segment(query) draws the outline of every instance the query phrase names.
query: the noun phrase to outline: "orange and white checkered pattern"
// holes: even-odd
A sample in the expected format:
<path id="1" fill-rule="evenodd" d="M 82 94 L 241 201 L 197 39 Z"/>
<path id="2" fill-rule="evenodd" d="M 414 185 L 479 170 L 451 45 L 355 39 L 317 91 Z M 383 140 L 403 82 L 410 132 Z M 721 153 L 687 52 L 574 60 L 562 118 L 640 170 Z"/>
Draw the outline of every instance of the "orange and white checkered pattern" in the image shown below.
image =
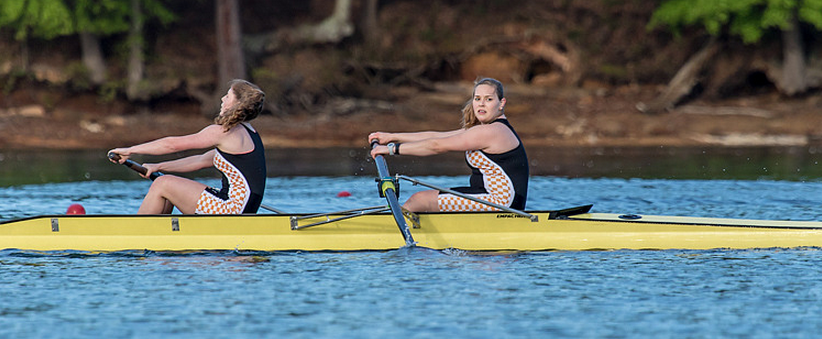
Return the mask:
<path id="1" fill-rule="evenodd" d="M 225 175 L 229 183 L 228 199 L 224 200 L 206 191 L 203 191 L 197 203 L 196 214 L 240 214 L 244 209 L 250 197 L 250 187 L 247 181 L 240 171 L 229 162 L 217 151 L 214 158 L 214 166 Z"/>
<path id="2" fill-rule="evenodd" d="M 504 206 L 509 206 L 513 203 L 514 197 L 514 189 L 513 182 L 509 176 L 505 173 L 501 167 L 490 159 L 489 159 L 482 151 L 475 150 L 466 152 L 466 158 L 469 164 L 479 170 L 483 176 L 484 186 L 487 193 L 483 194 L 470 194 L 472 196 L 482 200 Z M 440 211 L 495 211 L 497 209 L 490 206 L 459 197 L 449 194 L 440 194 L 438 197 L 438 207 Z"/>

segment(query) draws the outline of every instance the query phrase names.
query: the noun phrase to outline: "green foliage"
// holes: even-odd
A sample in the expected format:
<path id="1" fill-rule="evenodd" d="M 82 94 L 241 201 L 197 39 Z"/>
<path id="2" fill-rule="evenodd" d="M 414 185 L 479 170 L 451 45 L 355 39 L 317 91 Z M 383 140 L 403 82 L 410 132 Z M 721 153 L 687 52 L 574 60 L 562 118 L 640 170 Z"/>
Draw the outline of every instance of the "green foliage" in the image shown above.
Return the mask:
<path id="1" fill-rule="evenodd" d="M 133 14 L 130 1 L 118 0 L 74 0 L 73 4 L 76 32 L 87 32 L 105 36 L 125 32 L 129 30 Z M 175 15 L 165 8 L 159 0 L 142 0 L 140 1 L 144 14 L 145 18 L 157 18 L 162 24 L 167 24 L 175 19 Z"/>
<path id="2" fill-rule="evenodd" d="M 10 27 L 15 30 L 15 39 L 21 41 L 26 39 L 31 36 L 47 39 L 52 39 L 58 36 L 72 34 L 74 30 L 71 16 L 71 12 L 62 0 L 6 0 L 0 7 L 0 27 Z"/>
<path id="3" fill-rule="evenodd" d="M 86 32 L 101 35 L 108 35 L 128 31 L 130 26 L 129 19 L 131 8 L 129 1 L 107 0 L 75 0 L 73 8 L 73 16 L 75 20 L 75 24 L 74 28 L 76 32 Z"/>
<path id="4" fill-rule="evenodd" d="M 804 5 L 799 8 L 799 17 L 801 21 L 811 24 L 818 30 L 822 31 L 822 0 L 805 0 L 801 3 Z"/>
<path id="5" fill-rule="evenodd" d="M 144 11 L 145 11 L 144 15 L 150 19 L 157 19 L 161 24 L 166 25 L 172 22 L 176 19 L 176 15 L 168 9 L 163 5 L 162 1 L 158 0 L 142 0 L 141 3 Z"/>
<path id="6" fill-rule="evenodd" d="M 80 32 L 87 32 L 104 36 L 128 31 L 133 14 L 130 1 L 120 0 L 4 0 L 0 8 L 0 27 L 9 27 L 16 30 L 15 36 L 16 40 L 24 40 L 30 37 L 42 38 L 48 40 L 61 36 L 71 35 Z M 164 6 L 161 0 L 141 0 L 140 2 L 146 19 L 156 19 L 163 24 L 167 24 L 175 19 L 175 15 Z"/>
<path id="7" fill-rule="evenodd" d="M 768 29 L 784 29 L 789 27 L 795 12 L 799 21 L 808 23 L 822 31 L 822 0 L 666 0 L 653 14 L 648 28 L 666 26 L 677 35 L 683 28 L 689 26 L 703 26 L 711 35 L 719 35 L 726 27 L 730 34 L 739 36 L 747 43 L 757 43 Z"/>

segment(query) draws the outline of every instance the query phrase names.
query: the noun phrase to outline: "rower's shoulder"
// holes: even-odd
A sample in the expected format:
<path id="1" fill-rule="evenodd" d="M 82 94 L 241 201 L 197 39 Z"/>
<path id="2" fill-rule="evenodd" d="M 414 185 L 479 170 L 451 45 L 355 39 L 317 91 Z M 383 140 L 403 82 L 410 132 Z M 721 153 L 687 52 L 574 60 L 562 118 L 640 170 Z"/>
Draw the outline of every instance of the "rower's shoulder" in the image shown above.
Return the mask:
<path id="1" fill-rule="evenodd" d="M 199 131 L 198 134 L 216 134 L 223 133 L 227 132 L 222 125 L 215 124 L 211 124 L 207 126 L 206 126 Z"/>
<path id="2" fill-rule="evenodd" d="M 487 124 L 483 124 L 474 126 L 469 128 L 468 131 L 473 131 L 481 133 L 491 133 L 495 134 L 500 133 L 509 132 L 513 129 L 508 124 L 504 123 L 499 120 L 495 120 L 495 121 Z"/>

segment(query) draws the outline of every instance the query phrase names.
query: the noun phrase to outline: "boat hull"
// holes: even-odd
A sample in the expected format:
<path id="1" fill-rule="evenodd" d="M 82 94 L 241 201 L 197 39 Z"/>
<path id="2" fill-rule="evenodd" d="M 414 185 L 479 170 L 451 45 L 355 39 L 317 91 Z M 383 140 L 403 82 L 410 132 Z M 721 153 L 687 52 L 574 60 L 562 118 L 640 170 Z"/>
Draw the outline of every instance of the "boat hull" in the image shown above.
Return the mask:
<path id="1" fill-rule="evenodd" d="M 292 230 L 290 215 L 182 215 L 160 216 L 106 215 L 74 215 L 42 216 L 0 223 L 0 248 L 45 251 L 74 250 L 96 252 L 136 250 L 167 251 L 216 250 L 289 251 L 352 251 L 397 249 L 406 245 L 391 214 L 382 213 L 361 216 L 297 230 Z M 654 216 L 643 216 L 637 219 L 626 219 L 616 214 L 587 213 L 558 218 L 549 211 L 531 213 L 539 217 L 536 222 L 515 214 L 500 212 L 460 213 L 431 213 L 419 215 L 419 227 L 410 229 L 417 246 L 434 249 L 454 248 L 471 251 L 509 251 L 637 249 L 681 249 L 822 247 L 822 222 L 778 221 Z M 320 217 L 315 220 L 334 219 L 334 215 Z"/>

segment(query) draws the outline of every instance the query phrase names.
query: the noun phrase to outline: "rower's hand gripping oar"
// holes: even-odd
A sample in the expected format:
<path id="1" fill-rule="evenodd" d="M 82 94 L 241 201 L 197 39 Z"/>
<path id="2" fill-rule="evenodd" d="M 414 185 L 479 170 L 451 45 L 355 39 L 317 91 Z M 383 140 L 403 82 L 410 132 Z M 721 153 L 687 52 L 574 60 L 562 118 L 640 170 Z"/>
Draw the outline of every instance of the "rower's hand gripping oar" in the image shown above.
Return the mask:
<path id="1" fill-rule="evenodd" d="M 148 171 L 145 167 L 130 159 L 126 159 L 122 164 L 127 167 L 143 175 L 145 175 Z M 260 207 L 269 211 L 279 214 L 286 214 L 282 211 L 274 208 L 265 204 L 261 204 Z M 121 158 L 120 155 L 112 152 L 108 153 L 108 158 L 118 163 Z M 149 175 L 149 179 L 153 181 L 164 174 L 160 172 L 153 172 Z"/>
<path id="2" fill-rule="evenodd" d="M 122 164 L 127 167 L 143 175 L 145 175 L 148 171 L 146 168 L 130 159 L 126 159 Z M 119 162 L 121 158 L 120 155 L 112 152 L 108 153 L 108 158 L 115 162 Z M 164 174 L 160 172 L 153 172 L 149 177 L 153 181 Z"/>
<path id="3" fill-rule="evenodd" d="M 385 160 L 382 155 L 378 155 L 374 158 L 377 169 L 379 178 L 377 178 L 378 185 L 378 189 L 380 196 L 385 198 L 392 213 L 396 223 L 402 235 L 406 242 L 406 246 L 414 246 L 415 242 L 403 215 L 401 207 L 398 200 L 399 192 L 399 187 L 397 179 L 391 177 Z M 371 147 L 372 149 L 378 145 L 378 140 L 371 140 Z"/>

